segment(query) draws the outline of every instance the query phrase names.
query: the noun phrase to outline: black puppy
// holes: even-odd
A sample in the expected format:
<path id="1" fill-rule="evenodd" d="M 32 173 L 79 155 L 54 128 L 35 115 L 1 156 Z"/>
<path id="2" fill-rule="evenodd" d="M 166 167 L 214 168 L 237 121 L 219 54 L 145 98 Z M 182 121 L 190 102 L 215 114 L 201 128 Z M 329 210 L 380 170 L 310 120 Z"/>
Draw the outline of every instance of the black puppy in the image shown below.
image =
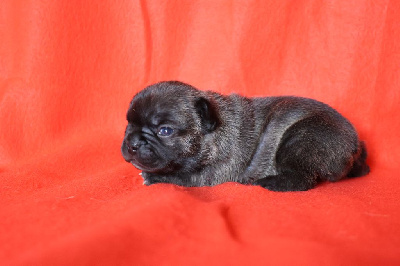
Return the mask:
<path id="1" fill-rule="evenodd" d="M 133 98 L 127 114 L 128 124 L 122 146 L 122 152 L 124 159 L 143 171 L 142 176 L 146 185 L 162 182 L 186 186 L 211 186 L 230 181 L 258 185 L 274 191 L 297 191 L 312 189 L 319 180 L 337 181 L 343 178 L 361 176 L 369 173 L 369 168 L 365 162 L 367 154 L 363 142 L 359 141 L 357 134 L 350 122 L 329 106 L 315 100 L 297 97 L 281 97 L 247 98 L 234 94 L 226 96 L 214 92 L 198 90 L 187 84 L 175 81 L 169 81 L 151 85 L 140 92 Z"/>

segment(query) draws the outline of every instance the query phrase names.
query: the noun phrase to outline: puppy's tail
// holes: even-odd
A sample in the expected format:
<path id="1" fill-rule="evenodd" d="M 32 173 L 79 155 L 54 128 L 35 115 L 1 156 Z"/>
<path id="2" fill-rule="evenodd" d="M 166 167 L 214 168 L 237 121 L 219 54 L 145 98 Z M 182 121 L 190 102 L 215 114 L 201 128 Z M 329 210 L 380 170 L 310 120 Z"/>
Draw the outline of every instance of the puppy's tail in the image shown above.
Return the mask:
<path id="1" fill-rule="evenodd" d="M 366 164 L 367 152 L 365 144 L 363 141 L 360 141 L 359 146 L 360 152 L 358 153 L 358 157 L 356 157 L 352 167 L 347 176 L 348 177 L 358 177 L 363 176 L 369 173 L 370 169 L 368 165 Z"/>

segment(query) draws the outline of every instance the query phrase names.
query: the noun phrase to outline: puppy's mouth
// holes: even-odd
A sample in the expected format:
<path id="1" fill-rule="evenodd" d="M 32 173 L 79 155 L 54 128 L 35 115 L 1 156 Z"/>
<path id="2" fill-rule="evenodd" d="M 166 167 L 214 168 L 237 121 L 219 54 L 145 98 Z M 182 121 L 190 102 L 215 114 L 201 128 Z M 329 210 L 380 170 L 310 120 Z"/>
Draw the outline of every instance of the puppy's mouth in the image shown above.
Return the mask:
<path id="1" fill-rule="evenodd" d="M 154 171 L 154 168 L 152 167 L 147 166 L 141 163 L 134 159 L 131 159 L 129 162 L 133 165 L 140 170 L 144 171 L 145 172 L 150 172 Z"/>
<path id="2" fill-rule="evenodd" d="M 132 159 L 133 160 L 129 161 L 131 164 L 140 170 L 144 172 L 151 173 L 162 173 L 167 172 L 168 167 L 164 165 L 163 165 L 156 167 L 150 167 L 147 165 L 141 163 L 136 160 Z"/>
<path id="3" fill-rule="evenodd" d="M 165 156 L 163 156 L 162 152 L 155 147 L 150 147 L 150 145 L 142 146 L 134 150 L 130 150 L 125 140 L 123 141 L 122 148 L 122 154 L 125 160 L 140 170 L 144 172 L 153 173 L 165 173 L 169 171 L 171 161 L 164 160 Z"/>
<path id="4" fill-rule="evenodd" d="M 153 154 L 152 158 L 145 158 L 141 156 L 141 155 L 137 153 L 133 155 L 131 154 L 125 157 L 125 160 L 140 170 L 145 171 L 143 172 L 154 173 L 163 172 L 167 167 L 168 169 L 168 162 L 163 162 L 163 161 L 158 158 L 160 158 L 158 154 L 156 152 L 152 151 L 152 155 Z"/>

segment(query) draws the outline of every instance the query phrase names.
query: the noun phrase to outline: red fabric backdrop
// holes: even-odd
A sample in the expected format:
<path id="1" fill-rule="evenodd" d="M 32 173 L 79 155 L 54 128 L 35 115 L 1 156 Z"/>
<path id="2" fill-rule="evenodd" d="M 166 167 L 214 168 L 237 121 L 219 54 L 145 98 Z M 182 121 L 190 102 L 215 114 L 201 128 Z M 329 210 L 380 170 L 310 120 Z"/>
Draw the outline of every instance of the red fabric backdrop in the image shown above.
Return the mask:
<path id="1" fill-rule="evenodd" d="M 102 1 L 2 0 L 0 6 L 0 264 L 55 265 L 103 264 L 190 265 L 255 265 L 278 264 L 318 265 L 359 264 L 400 265 L 400 194 L 399 190 L 400 128 L 400 1 L 375 1 L 360 0 L 326 1 L 240 1 L 212 0 L 186 1 Z M 186 188 L 164 184 L 143 186 L 137 170 L 123 160 L 119 151 L 125 125 L 125 113 L 132 96 L 140 89 L 154 82 L 172 79 L 190 83 L 201 89 L 210 89 L 225 93 L 236 92 L 246 95 L 297 95 L 315 98 L 332 105 L 352 121 L 368 145 L 371 173 L 366 177 L 321 185 L 307 192 L 275 193 L 260 188 L 228 183 L 214 187 Z"/>

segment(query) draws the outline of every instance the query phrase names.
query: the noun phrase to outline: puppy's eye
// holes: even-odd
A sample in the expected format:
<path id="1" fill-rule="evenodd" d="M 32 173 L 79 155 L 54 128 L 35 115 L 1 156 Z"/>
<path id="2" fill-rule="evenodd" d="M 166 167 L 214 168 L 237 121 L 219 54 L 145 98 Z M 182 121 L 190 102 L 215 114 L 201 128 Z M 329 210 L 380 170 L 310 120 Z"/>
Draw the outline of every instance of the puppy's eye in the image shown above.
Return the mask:
<path id="1" fill-rule="evenodd" d="M 174 131 L 171 127 L 163 126 L 164 127 L 160 127 L 158 134 L 159 135 L 163 137 L 166 137 L 171 135 Z"/>

